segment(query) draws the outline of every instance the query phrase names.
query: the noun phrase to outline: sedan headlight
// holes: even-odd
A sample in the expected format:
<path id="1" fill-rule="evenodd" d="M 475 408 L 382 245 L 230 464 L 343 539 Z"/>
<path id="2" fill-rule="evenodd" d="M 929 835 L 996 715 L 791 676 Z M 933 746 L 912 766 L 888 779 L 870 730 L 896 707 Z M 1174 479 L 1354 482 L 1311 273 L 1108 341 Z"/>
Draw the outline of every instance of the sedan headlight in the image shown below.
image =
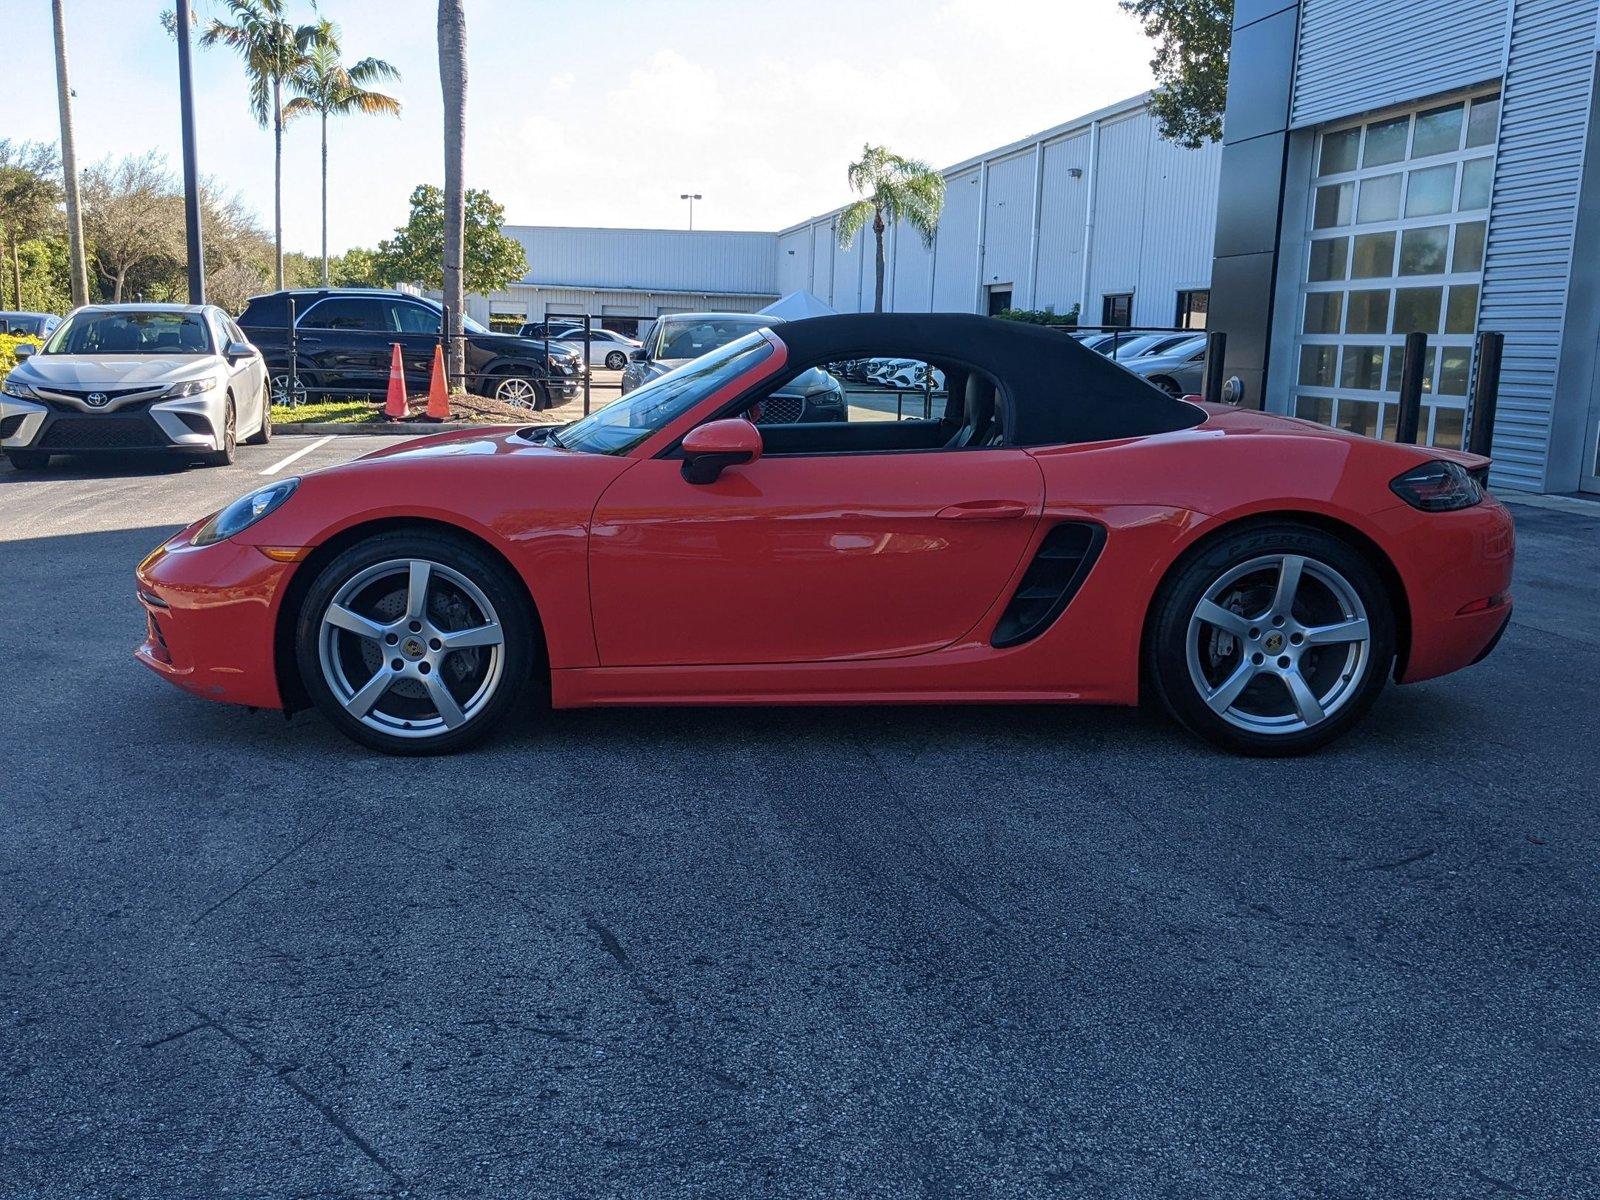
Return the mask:
<path id="1" fill-rule="evenodd" d="M 190 543 L 195 546 L 207 546 L 231 537 L 263 519 L 284 504 L 298 487 L 299 478 L 292 477 L 270 484 L 237 499 L 218 512 L 193 535 Z"/>
<path id="2" fill-rule="evenodd" d="M 174 384 L 161 394 L 161 399 L 175 399 L 199 394 L 216 388 L 216 380 L 210 376 Z"/>
<path id="3" fill-rule="evenodd" d="M 1410 470 L 1392 480 L 1390 486 L 1392 491 L 1411 506 L 1425 512 L 1446 512 L 1471 507 L 1481 502 L 1485 493 L 1481 482 L 1459 464 L 1446 460 L 1436 460 Z"/>
<path id="4" fill-rule="evenodd" d="M 39 401 L 40 398 L 33 388 L 9 375 L 0 386 L 0 391 L 15 398 L 32 401 Z"/>

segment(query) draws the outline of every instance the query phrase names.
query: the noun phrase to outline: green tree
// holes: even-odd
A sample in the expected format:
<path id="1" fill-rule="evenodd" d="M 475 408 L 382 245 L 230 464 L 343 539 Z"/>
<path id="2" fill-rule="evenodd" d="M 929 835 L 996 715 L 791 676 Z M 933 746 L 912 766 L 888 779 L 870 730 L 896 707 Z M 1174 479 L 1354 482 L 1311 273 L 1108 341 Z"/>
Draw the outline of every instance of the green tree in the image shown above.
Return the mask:
<path id="1" fill-rule="evenodd" d="M 8 259 L 10 291 L 15 307 L 23 308 L 24 280 L 21 248 L 25 244 L 61 231 L 61 188 L 53 179 L 58 165 L 53 147 L 45 144 L 0 139 L 0 231 Z"/>
<path id="2" fill-rule="evenodd" d="M 353 247 L 332 261 L 330 272 L 331 286 L 346 287 L 379 286 L 377 252 L 359 247 Z"/>
<path id="3" fill-rule="evenodd" d="M 1146 35 L 1156 43 L 1157 53 L 1151 64 L 1158 86 L 1150 105 L 1164 137 L 1185 148 L 1198 148 L 1207 142 L 1220 140 L 1226 103 L 1234 0 L 1120 0 L 1121 7 L 1138 18 Z"/>
<path id="4" fill-rule="evenodd" d="M 352 114 L 399 116 L 401 103 L 390 95 L 369 89 L 368 85 L 384 80 L 399 80 L 399 72 L 388 62 L 371 56 L 348 66 L 343 63 L 339 26 L 324 17 L 318 22 L 301 66 L 289 77 L 288 86 L 295 95 L 282 110 L 285 123 L 299 116 L 316 114 L 321 120 L 321 284 L 329 285 L 328 216 L 328 117 Z"/>
<path id="5" fill-rule="evenodd" d="M 430 289 L 444 289 L 445 205 L 442 190 L 432 185 L 419 185 L 410 196 L 410 219 L 390 238 L 379 243 L 374 273 L 378 281 L 387 285 L 411 283 Z M 503 233 L 504 211 L 485 191 L 473 189 L 465 193 L 464 282 L 462 291 L 483 294 L 502 289 L 527 274 L 527 260 L 521 243 Z M 445 288 L 445 304 L 453 303 Z"/>
<path id="6" fill-rule="evenodd" d="M 316 26 L 295 26 L 286 19 L 286 0 L 219 0 L 232 20 L 213 19 L 200 37 L 202 47 L 221 45 L 236 51 L 244 64 L 252 113 L 261 128 L 271 127 L 274 137 L 274 281 L 279 290 L 284 286 L 282 224 L 283 86 L 305 61 L 307 50 L 316 33 Z"/>
<path id="7" fill-rule="evenodd" d="M 876 240 L 874 312 L 882 312 L 885 277 L 884 233 L 889 224 L 902 220 L 918 232 L 930 247 L 939 222 L 945 197 L 945 182 L 943 176 L 921 161 L 900 156 L 880 146 L 865 145 L 861 159 L 848 167 L 847 178 L 850 188 L 863 198 L 846 207 L 839 218 L 837 235 L 841 246 L 847 250 L 858 233 L 870 223 Z"/>
<path id="8" fill-rule="evenodd" d="M 466 292 L 471 288 L 471 199 L 465 190 L 464 156 L 466 135 L 465 104 L 468 80 L 464 0 L 438 0 L 436 29 L 443 110 L 444 185 L 441 209 L 441 234 L 439 256 L 442 293 L 449 317 L 448 372 L 452 378 L 465 378 L 465 344 L 461 336 Z M 517 259 L 522 261 L 519 245 Z"/>

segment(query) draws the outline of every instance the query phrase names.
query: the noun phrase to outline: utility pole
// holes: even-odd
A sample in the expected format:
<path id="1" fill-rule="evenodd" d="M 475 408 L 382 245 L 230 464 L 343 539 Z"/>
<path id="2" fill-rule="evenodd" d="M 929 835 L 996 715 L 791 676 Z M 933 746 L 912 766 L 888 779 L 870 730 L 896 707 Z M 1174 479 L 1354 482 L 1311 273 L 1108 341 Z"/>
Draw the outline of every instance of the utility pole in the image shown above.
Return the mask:
<path id="1" fill-rule="evenodd" d="M 703 195 L 696 193 L 692 194 L 688 193 L 680 194 L 680 199 L 688 201 L 689 207 L 689 231 L 693 231 L 694 227 L 693 215 L 694 201 L 703 199 Z"/>
<path id="2" fill-rule="evenodd" d="M 191 0 L 176 0 L 176 38 L 178 47 L 179 79 L 185 206 L 189 302 L 193 304 L 205 304 L 205 282 L 190 51 Z"/>
<path id="3" fill-rule="evenodd" d="M 71 93 L 68 79 L 63 0 L 52 0 L 61 137 L 61 147 L 68 235 L 72 303 L 75 308 L 89 302 L 86 263 L 82 230 L 81 207 L 71 110 Z"/>

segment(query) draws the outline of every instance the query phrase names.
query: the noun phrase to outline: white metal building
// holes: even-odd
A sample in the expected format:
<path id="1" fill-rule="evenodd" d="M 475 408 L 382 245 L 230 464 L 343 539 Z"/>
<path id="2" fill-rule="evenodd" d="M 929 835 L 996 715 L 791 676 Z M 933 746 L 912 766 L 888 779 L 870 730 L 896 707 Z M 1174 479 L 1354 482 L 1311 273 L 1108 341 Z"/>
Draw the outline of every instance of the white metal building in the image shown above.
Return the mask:
<path id="1" fill-rule="evenodd" d="M 908 227 L 888 233 L 885 308 L 900 311 L 997 311 L 1003 307 L 1069 309 L 1083 302 L 1082 322 L 1203 327 L 1212 261 L 1220 146 L 1186 151 L 1160 139 L 1143 94 L 948 167 L 945 213 L 931 251 Z M 837 209 L 773 234 L 507 226 L 526 248 L 530 271 L 523 281 L 489 297 L 472 297 L 468 312 L 485 323 L 537 320 L 548 312 L 586 312 L 616 318 L 606 323 L 627 330 L 628 319 L 691 310 L 753 311 L 790 292 L 809 291 L 842 312 L 870 310 L 874 298 L 873 236 L 866 230 L 848 250 L 837 247 Z"/>
<path id="2" fill-rule="evenodd" d="M 1146 93 L 956 164 L 943 171 L 947 184 L 945 210 L 931 251 L 915 231 L 901 224 L 886 234 L 886 310 L 994 312 L 1007 307 L 1066 311 L 1081 303 L 1081 323 L 1203 326 L 1211 272 L 1221 146 L 1188 151 L 1159 138 Z M 776 279 L 779 292 L 807 289 L 840 311 L 866 311 L 874 306 L 874 240 L 869 228 L 846 251 L 837 247 L 837 210 L 779 231 Z"/>

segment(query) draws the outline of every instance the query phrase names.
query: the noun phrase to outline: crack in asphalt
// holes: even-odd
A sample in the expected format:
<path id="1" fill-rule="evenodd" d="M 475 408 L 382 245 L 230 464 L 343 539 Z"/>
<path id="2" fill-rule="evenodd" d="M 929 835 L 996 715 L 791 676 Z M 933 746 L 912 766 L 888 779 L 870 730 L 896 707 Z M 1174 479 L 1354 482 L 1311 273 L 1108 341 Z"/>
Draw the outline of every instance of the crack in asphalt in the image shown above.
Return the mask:
<path id="1" fill-rule="evenodd" d="M 325 832 L 333 823 L 334 817 L 330 816 L 319 828 L 304 837 L 255 874 L 240 884 L 236 888 L 191 919 L 189 927 L 193 927 L 227 904 L 284 863 L 302 851 Z"/>

